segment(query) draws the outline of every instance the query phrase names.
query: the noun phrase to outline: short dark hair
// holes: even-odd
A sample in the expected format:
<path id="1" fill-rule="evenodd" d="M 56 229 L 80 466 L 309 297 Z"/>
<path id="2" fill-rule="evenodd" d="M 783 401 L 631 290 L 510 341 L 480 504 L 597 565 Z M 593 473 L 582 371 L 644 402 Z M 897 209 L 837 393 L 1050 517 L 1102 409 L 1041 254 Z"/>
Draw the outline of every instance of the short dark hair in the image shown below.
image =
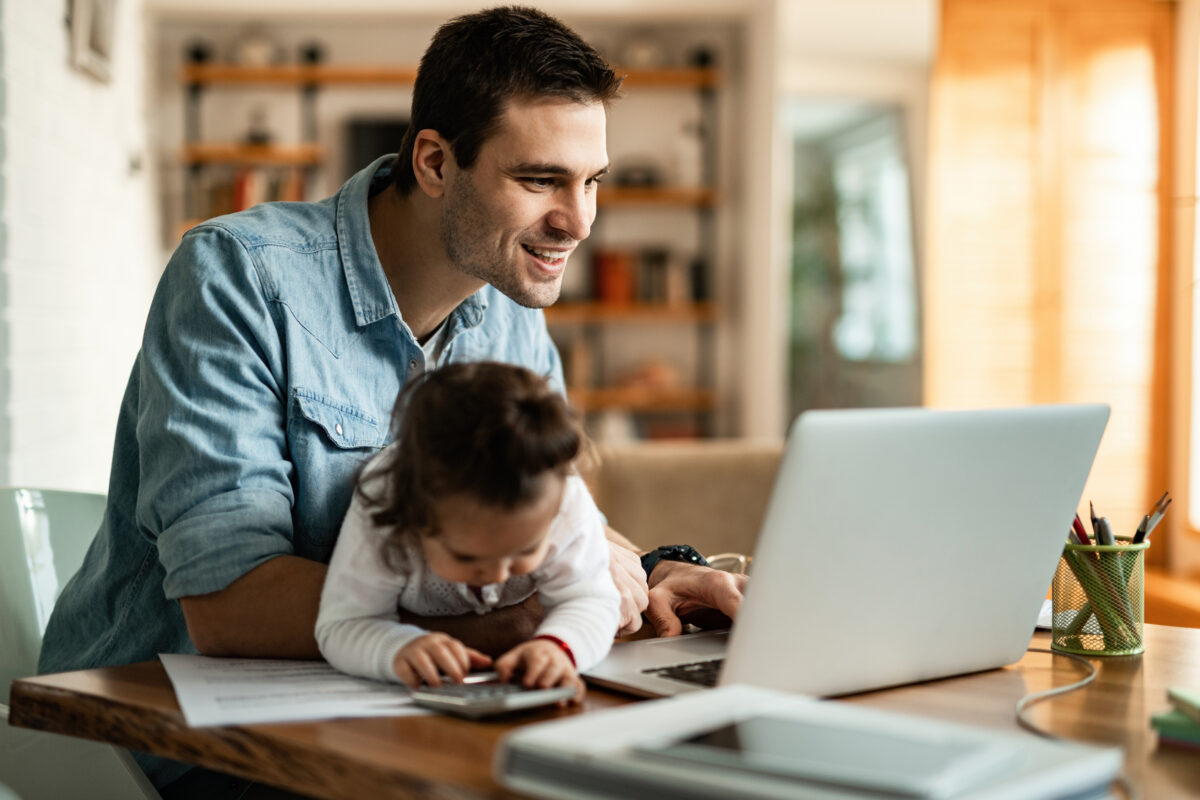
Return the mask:
<path id="1" fill-rule="evenodd" d="M 462 168 L 472 167 L 484 142 L 494 132 L 507 102 L 514 97 L 557 98 L 581 103 L 600 102 L 607 104 L 617 96 L 621 81 L 598 52 L 562 22 L 536 9 L 508 5 L 454 18 L 439 28 L 420 62 L 414 88 L 410 124 L 404 136 L 392 177 L 399 194 L 406 195 L 417 185 L 412 165 L 415 134 L 424 129 L 435 130 L 450 143 L 456 164 Z"/>
<path id="2" fill-rule="evenodd" d="M 494 362 L 475 362 L 449 365 L 419 376 L 400 393 L 393 413 L 392 428 L 396 441 L 393 453 L 364 470 L 357 489 L 367 504 L 371 520 L 378 526 L 389 529 L 384 554 L 388 563 L 399 565 L 405 539 L 417 535 L 436 535 L 438 522 L 433 511 L 433 500 L 451 494 L 464 493 L 485 505 L 511 511 L 539 498 L 548 473 L 566 475 L 585 443 L 581 426 L 561 394 L 552 389 L 545 379 L 522 367 Z"/>

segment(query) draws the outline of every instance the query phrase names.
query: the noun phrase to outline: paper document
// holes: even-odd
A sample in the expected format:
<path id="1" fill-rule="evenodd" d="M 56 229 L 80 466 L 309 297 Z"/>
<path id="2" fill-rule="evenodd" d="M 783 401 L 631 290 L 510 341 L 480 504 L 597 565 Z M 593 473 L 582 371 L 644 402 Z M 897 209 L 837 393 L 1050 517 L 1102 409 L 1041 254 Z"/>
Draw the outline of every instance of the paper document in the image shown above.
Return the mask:
<path id="1" fill-rule="evenodd" d="M 407 688 L 398 684 L 389 684 L 345 675 L 322 661 L 233 658 L 220 658 L 175 654 L 159 654 L 187 722 L 191 727 L 309 720 L 344 717 L 394 716 L 429 713 L 412 704 Z"/>
<path id="2" fill-rule="evenodd" d="M 1044 599 L 1036 625 L 1037 629 L 1051 630 L 1053 621 L 1053 605 L 1051 599 Z"/>

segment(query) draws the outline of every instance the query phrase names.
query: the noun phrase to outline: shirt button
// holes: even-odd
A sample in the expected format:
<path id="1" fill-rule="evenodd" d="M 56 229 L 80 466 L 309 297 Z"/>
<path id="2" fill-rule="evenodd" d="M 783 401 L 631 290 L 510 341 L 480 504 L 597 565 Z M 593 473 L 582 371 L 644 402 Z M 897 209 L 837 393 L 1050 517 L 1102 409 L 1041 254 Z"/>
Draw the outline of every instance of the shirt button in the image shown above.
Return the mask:
<path id="1" fill-rule="evenodd" d="M 414 359 L 415 360 L 410 360 L 409 365 L 410 370 L 414 370 L 416 369 L 418 365 L 416 360 Z"/>
<path id="2" fill-rule="evenodd" d="M 338 435 L 342 435 L 343 433 L 343 428 L 340 423 L 336 424 L 335 425 L 335 430 Z"/>

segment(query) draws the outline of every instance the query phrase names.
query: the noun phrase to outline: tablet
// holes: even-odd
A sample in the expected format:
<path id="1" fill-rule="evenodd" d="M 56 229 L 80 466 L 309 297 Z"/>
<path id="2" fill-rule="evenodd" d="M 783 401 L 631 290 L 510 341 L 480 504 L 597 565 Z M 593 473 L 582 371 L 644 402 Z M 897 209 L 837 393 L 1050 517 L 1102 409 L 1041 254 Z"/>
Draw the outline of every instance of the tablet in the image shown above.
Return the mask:
<path id="1" fill-rule="evenodd" d="M 730 768 L 797 781 L 863 790 L 894 797 L 937 798 L 954 795 L 985 781 L 1013 763 L 1017 755 L 1010 745 L 953 736 L 878 731 L 861 725 L 763 715 L 748 718 L 663 746 L 639 748 L 641 754 L 703 764 L 709 767 Z"/>

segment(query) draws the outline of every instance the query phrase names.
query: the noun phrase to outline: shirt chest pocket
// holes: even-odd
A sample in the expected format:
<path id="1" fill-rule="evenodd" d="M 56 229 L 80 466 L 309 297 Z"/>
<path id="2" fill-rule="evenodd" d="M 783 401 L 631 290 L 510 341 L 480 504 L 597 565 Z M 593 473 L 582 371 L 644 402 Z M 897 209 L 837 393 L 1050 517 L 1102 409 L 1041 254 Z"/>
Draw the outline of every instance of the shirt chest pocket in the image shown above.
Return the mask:
<path id="1" fill-rule="evenodd" d="M 385 445 L 387 429 L 384 423 L 349 404 L 343 403 L 309 390 L 299 388 L 293 389 L 289 412 L 289 443 L 295 470 L 295 501 L 293 512 L 297 554 L 326 561 L 329 549 L 336 539 L 353 490 L 354 480 L 361 465 Z"/>

